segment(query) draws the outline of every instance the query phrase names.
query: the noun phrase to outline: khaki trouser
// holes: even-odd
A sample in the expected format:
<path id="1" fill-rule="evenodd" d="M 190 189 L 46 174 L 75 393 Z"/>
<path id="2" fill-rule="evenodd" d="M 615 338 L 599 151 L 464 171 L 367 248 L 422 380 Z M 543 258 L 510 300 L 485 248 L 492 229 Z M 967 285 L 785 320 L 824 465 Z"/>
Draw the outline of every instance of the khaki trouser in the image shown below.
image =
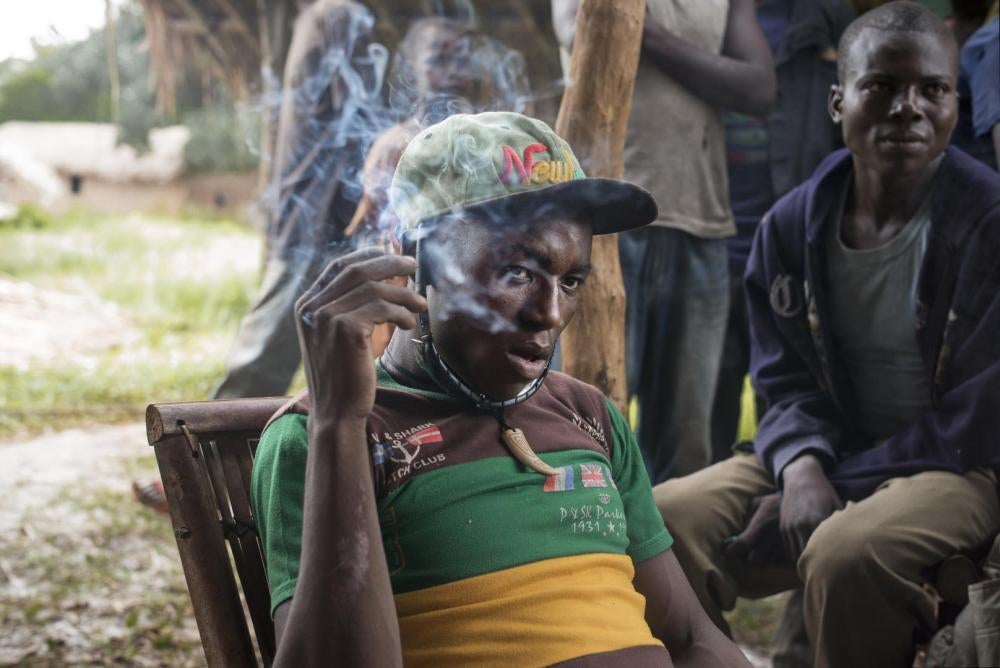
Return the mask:
<path id="1" fill-rule="evenodd" d="M 904 667 L 912 660 L 913 634 L 918 627 L 933 629 L 935 622 L 934 598 L 923 586 L 922 572 L 955 552 L 984 544 L 1000 530 L 1000 510 L 994 472 L 980 469 L 964 475 L 933 471 L 885 482 L 871 497 L 856 503 L 852 502 L 822 523 L 811 537 L 796 566 L 759 568 L 727 562 L 722 555 L 722 541 L 744 529 L 750 499 L 776 491 L 772 478 L 753 455 L 738 455 L 687 477 L 671 480 L 653 488 L 656 502 L 675 541 L 674 551 L 707 612 L 724 629 L 721 611 L 732 609 L 738 596 L 758 598 L 803 585 L 805 593 L 805 621 L 819 668 L 848 668 L 868 666 L 881 668 Z"/>

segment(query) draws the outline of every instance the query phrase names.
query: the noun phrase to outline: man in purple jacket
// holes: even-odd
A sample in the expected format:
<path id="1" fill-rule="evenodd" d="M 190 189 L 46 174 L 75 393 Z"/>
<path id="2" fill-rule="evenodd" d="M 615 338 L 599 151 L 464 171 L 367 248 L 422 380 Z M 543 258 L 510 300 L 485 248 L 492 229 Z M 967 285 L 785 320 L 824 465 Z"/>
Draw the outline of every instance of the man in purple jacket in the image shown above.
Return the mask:
<path id="1" fill-rule="evenodd" d="M 724 627 L 720 610 L 731 608 L 738 596 L 761 596 L 804 585 L 806 623 L 818 666 L 909 666 L 915 638 L 935 625 L 935 599 L 923 584 L 924 572 L 952 553 L 980 545 L 1000 530 L 996 469 L 1000 457 L 1000 177 L 960 151 L 947 146 L 957 118 L 957 51 L 953 37 L 939 19 L 915 2 L 892 2 L 862 16 L 846 30 L 839 47 L 839 84 L 831 89 L 830 112 L 842 130 L 847 150 L 832 154 L 808 181 L 777 202 L 757 232 L 746 275 L 752 342 L 751 369 L 755 387 L 766 406 L 754 447 L 756 456 L 738 456 L 698 473 L 656 487 L 657 502 L 676 541 L 676 553 L 705 609 Z"/>

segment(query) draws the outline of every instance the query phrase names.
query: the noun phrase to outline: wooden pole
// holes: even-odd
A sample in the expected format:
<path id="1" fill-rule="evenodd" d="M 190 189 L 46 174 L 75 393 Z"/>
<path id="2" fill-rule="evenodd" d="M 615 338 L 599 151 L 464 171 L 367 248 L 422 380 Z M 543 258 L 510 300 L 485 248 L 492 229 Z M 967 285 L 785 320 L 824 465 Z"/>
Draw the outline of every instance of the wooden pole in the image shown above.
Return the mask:
<path id="1" fill-rule="evenodd" d="M 261 103 L 260 158 L 258 169 L 258 193 L 264 193 L 270 181 L 273 161 L 277 114 L 272 110 L 273 98 L 278 92 L 273 87 L 276 81 L 269 29 L 268 15 L 264 0 L 256 0 L 256 9 L 258 33 L 260 47 Z"/>
<path id="2" fill-rule="evenodd" d="M 117 57 L 116 32 L 112 0 L 105 0 L 105 28 L 106 50 L 106 60 L 110 85 L 110 109 L 112 122 L 116 124 L 120 121 L 120 84 Z"/>
<path id="3" fill-rule="evenodd" d="M 578 14 L 570 70 L 570 80 L 563 97 L 556 126 L 557 133 L 571 145 L 588 176 L 620 178 L 624 171 L 623 150 L 631 108 L 635 75 L 638 66 L 645 7 L 645 0 L 582 0 Z M 567 373 L 599 388 L 624 411 L 627 406 L 627 393 L 624 344 L 626 300 L 619 261 L 617 234 L 594 237 L 592 256 L 593 271 L 584 290 L 574 319 L 562 337 L 563 365 Z"/>

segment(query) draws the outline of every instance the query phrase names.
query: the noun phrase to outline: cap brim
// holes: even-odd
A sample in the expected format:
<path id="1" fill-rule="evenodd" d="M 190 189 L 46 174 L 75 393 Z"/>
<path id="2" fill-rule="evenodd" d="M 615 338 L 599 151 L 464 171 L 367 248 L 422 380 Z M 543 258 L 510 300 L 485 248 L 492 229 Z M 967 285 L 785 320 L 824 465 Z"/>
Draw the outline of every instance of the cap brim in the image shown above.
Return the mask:
<path id="1" fill-rule="evenodd" d="M 658 207 L 652 195 L 642 187 L 622 180 L 586 177 L 532 190 L 478 202 L 465 206 L 470 210 L 487 210 L 492 213 L 521 214 L 528 212 L 535 216 L 554 216 L 561 215 L 590 221 L 594 235 L 617 233 L 645 226 L 658 218 Z"/>

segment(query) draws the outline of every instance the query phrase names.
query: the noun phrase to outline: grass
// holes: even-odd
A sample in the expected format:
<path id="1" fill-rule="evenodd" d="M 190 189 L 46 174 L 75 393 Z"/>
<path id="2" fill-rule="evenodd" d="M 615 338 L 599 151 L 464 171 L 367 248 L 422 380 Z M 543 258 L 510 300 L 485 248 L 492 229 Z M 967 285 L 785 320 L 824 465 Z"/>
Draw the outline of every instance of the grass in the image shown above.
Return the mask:
<path id="1" fill-rule="evenodd" d="M 53 290 L 109 305 L 125 331 L 120 341 L 103 350 L 82 354 L 70 352 L 16 366 L 0 366 L 0 438 L 89 423 L 141 419 L 145 405 L 152 401 L 204 399 L 223 371 L 223 362 L 241 315 L 245 312 L 257 281 L 260 247 L 259 236 L 235 221 L 134 216 L 105 217 L 82 213 L 52 217 L 27 208 L 17 218 L 0 224 L 0 278 L 29 283 L 38 289 Z"/>
<path id="2" fill-rule="evenodd" d="M 771 656 L 771 642 L 778 627 L 788 594 L 785 593 L 761 599 L 739 599 L 734 609 L 724 615 L 731 628 L 734 640 L 740 644 L 764 656 Z"/>

